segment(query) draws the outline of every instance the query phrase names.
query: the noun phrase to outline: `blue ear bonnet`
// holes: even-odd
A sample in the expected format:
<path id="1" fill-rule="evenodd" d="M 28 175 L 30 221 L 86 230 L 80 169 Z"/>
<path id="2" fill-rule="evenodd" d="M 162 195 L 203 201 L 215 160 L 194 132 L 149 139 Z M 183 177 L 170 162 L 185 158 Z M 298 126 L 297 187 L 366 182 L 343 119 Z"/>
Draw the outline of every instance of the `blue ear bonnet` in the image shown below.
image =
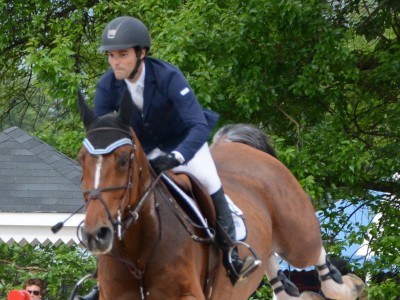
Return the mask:
<path id="1" fill-rule="evenodd" d="M 122 123 L 119 118 L 113 115 L 105 115 L 107 116 L 97 117 L 90 123 L 87 131 L 87 135 L 83 143 L 89 152 L 96 155 L 109 154 L 117 148 L 123 145 L 127 144 L 132 145 L 132 136 L 130 130 L 130 126 Z"/>

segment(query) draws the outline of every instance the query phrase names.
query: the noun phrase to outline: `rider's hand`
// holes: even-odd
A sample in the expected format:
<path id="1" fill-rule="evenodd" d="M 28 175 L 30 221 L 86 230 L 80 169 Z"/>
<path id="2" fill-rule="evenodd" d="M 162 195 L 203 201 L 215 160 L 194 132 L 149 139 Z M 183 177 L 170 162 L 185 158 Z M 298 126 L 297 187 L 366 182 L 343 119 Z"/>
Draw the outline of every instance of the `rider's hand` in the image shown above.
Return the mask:
<path id="1" fill-rule="evenodd" d="M 169 154 L 165 155 L 161 155 L 157 157 L 154 159 L 150 160 L 150 163 L 156 173 L 158 174 L 166 170 L 168 170 L 178 166 L 181 164 L 175 156 L 174 154 Z"/>

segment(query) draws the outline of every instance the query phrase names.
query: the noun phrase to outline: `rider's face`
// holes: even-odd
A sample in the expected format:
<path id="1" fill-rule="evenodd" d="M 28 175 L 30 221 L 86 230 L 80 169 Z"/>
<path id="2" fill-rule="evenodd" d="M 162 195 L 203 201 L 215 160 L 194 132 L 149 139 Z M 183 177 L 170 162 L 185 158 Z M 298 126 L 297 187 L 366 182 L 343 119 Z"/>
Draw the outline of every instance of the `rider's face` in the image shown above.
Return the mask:
<path id="1" fill-rule="evenodd" d="M 113 70 L 116 77 L 118 80 L 128 79 L 130 75 L 136 64 L 137 58 L 135 50 L 132 47 L 127 49 L 108 51 L 108 61 Z M 136 81 L 140 74 L 142 69 L 142 65 L 140 65 L 139 69 L 136 75 L 132 81 Z M 144 57 L 143 50 L 142 52 L 142 58 Z"/>

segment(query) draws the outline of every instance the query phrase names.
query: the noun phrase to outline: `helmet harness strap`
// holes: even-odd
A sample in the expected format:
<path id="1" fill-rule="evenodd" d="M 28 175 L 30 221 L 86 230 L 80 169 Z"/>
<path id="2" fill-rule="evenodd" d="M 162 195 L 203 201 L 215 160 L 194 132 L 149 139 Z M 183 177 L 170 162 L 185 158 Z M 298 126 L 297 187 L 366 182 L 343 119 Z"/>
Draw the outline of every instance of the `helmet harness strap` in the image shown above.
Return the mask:
<path id="1" fill-rule="evenodd" d="M 140 47 L 136 47 L 138 48 L 134 48 L 136 53 L 137 59 L 135 66 L 132 71 L 130 75 L 129 74 L 129 79 L 133 79 L 137 73 L 138 69 L 140 65 L 143 60 L 142 58 L 141 60 L 141 56 L 142 48 Z"/>

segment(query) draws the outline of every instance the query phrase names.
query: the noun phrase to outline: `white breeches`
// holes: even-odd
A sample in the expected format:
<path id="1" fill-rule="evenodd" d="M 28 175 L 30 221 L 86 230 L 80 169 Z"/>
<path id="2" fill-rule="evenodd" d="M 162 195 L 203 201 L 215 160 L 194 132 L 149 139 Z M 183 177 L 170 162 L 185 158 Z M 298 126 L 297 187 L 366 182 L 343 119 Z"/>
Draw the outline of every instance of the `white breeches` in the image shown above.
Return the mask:
<path id="1" fill-rule="evenodd" d="M 187 172 L 191 174 L 197 178 L 202 185 L 203 185 L 210 195 L 216 192 L 220 189 L 222 185 L 213 160 L 207 143 L 204 143 L 203 145 L 189 162 L 179 166 L 173 169 L 174 171 L 179 172 Z M 161 154 L 165 154 L 160 149 L 156 148 L 149 153 L 148 156 L 149 159 L 153 159 Z"/>

